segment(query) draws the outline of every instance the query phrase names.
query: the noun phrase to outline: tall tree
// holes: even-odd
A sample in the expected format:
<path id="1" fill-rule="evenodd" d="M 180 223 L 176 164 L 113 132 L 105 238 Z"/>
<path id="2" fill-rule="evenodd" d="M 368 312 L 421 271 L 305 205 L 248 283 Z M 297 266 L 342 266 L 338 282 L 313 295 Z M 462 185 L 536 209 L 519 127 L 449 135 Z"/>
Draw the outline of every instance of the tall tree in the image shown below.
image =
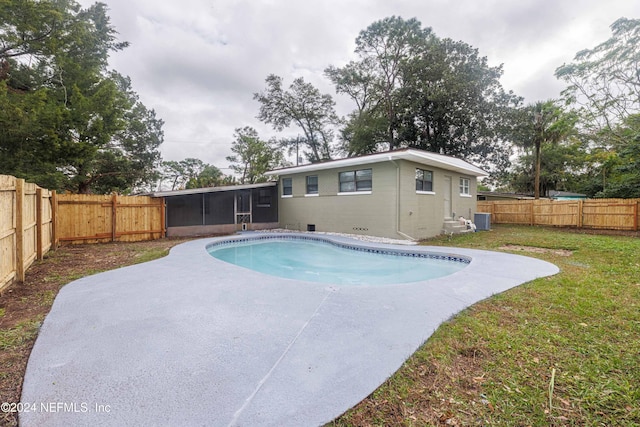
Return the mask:
<path id="1" fill-rule="evenodd" d="M 430 28 L 423 29 L 421 23 L 415 18 L 405 20 L 399 17 L 393 16 L 375 22 L 359 34 L 356 40 L 356 53 L 362 58 L 363 64 L 372 66 L 377 97 L 376 103 L 381 107 L 387 122 L 387 135 L 390 151 L 397 147 L 397 133 L 399 106 L 398 89 L 403 86 L 402 77 L 402 69 L 403 63 L 414 56 L 424 43 L 429 43 L 433 36 Z"/>
<path id="2" fill-rule="evenodd" d="M 333 135 L 333 128 L 338 124 L 338 118 L 335 112 L 335 103 L 329 94 L 321 94 L 319 90 L 302 78 L 295 79 L 287 91 L 283 87 L 283 78 L 272 74 L 266 78 L 267 87 L 265 91 L 254 94 L 254 99 L 260 103 L 260 111 L 257 117 L 265 123 L 271 124 L 275 130 L 282 131 L 294 124 L 304 133 L 304 144 L 309 151 L 306 152 L 307 157 L 312 163 L 331 158 Z"/>
<path id="3" fill-rule="evenodd" d="M 536 199 L 540 198 L 541 182 L 542 147 L 546 145 L 555 145 L 566 139 L 575 133 L 575 127 L 577 119 L 574 114 L 565 112 L 552 100 L 547 101 L 535 103 L 521 109 L 520 113 L 520 123 L 515 136 L 515 142 L 524 148 L 532 150 L 534 162 L 533 166 L 534 174 L 534 194 Z"/>
<path id="4" fill-rule="evenodd" d="M 569 84 L 563 94 L 567 103 L 575 107 L 580 115 L 580 127 L 587 152 L 585 170 L 581 177 L 583 181 L 583 191 L 590 195 L 598 197 L 632 197 L 637 193 L 633 189 L 637 184 L 637 177 L 635 171 L 638 167 L 635 154 L 637 145 L 637 118 L 640 113 L 640 25 L 640 19 L 619 18 L 611 26 L 612 34 L 610 38 L 593 48 L 579 51 L 571 63 L 560 66 L 556 71 L 556 77 Z"/>
<path id="5" fill-rule="evenodd" d="M 615 147 L 615 157 L 609 160 L 611 165 L 608 175 L 608 181 L 607 185 L 603 185 L 602 191 L 597 193 L 595 197 L 622 198 L 640 198 L 640 114 L 635 114 L 628 117 L 615 131 L 621 137 Z"/>
<path id="6" fill-rule="evenodd" d="M 478 50 L 463 42 L 449 39 L 438 39 L 434 37 L 421 52 L 405 62 L 402 66 L 404 85 L 400 91 L 402 112 L 400 119 L 400 140 L 408 145 L 418 147 L 425 150 L 468 159 L 481 164 L 488 169 L 504 169 L 508 164 L 508 152 L 503 141 L 510 135 L 507 131 L 511 123 L 513 109 L 520 105 L 521 98 L 504 91 L 499 81 L 503 67 L 490 67 L 486 57 L 479 56 Z"/>
<path id="7" fill-rule="evenodd" d="M 270 170 L 283 165 L 284 159 L 281 152 L 278 151 L 274 144 L 260 139 L 256 130 L 251 127 L 245 127 L 235 129 L 235 140 L 232 145 L 231 150 L 235 154 L 226 158 L 231 163 L 230 167 L 235 171 L 239 178 L 241 184 L 250 184 L 264 182 L 267 180 L 265 173 Z"/>
<path id="8" fill-rule="evenodd" d="M 7 107 L 0 109 L 0 122 L 4 124 L 0 133 L 0 172 L 27 178 L 49 188 L 83 192 L 131 191 L 153 180 L 159 157 L 158 147 L 162 141 L 162 122 L 138 100 L 129 80 L 107 69 L 109 54 L 127 46 L 127 42 L 119 42 L 109 20 L 106 5 L 97 3 L 84 10 L 73 0 L 37 1 L 6 0 L 0 9 L 0 103 Z"/>
<path id="9" fill-rule="evenodd" d="M 166 161 L 162 162 L 162 179 L 170 184 L 172 192 L 174 190 L 213 187 L 226 184 L 225 178 L 219 168 L 206 163 L 199 159 L 195 158 L 186 158 L 179 161 Z"/>
<path id="10" fill-rule="evenodd" d="M 540 196 L 548 196 L 550 190 L 571 191 L 580 191 L 581 179 L 580 175 L 583 170 L 585 162 L 585 154 L 578 139 L 571 138 L 558 144 L 550 143 L 543 143 L 540 152 L 540 175 L 538 181 Z M 522 193 L 534 194 L 536 186 L 535 171 L 537 163 L 533 150 L 527 150 L 515 160 L 515 164 L 508 176 L 508 191 L 514 191 Z"/>
<path id="11" fill-rule="evenodd" d="M 499 83 L 502 67 L 489 67 L 486 58 L 479 56 L 478 51 L 465 43 L 439 38 L 428 28 L 424 28 L 417 19 L 404 20 L 398 17 L 391 17 L 375 22 L 362 32 L 356 40 L 356 51 L 360 59 L 341 68 L 329 67 L 324 72 L 335 84 L 337 92 L 348 94 L 358 107 L 349 117 L 342 133 L 349 154 L 361 154 L 407 146 L 417 147 L 430 151 L 467 158 L 495 172 L 506 169 L 509 163 L 509 150 L 504 148 L 514 109 L 520 105 L 522 99 L 504 91 Z"/>
<path id="12" fill-rule="evenodd" d="M 585 49 L 577 53 L 573 62 L 563 65 L 556 69 L 555 76 L 569 85 L 563 93 L 568 101 L 578 106 L 583 118 L 583 127 L 596 132 L 605 129 L 612 130 L 629 116 L 640 112 L 640 31 L 640 19 L 620 18 L 611 25 L 612 35 L 609 39 L 592 49 Z"/>

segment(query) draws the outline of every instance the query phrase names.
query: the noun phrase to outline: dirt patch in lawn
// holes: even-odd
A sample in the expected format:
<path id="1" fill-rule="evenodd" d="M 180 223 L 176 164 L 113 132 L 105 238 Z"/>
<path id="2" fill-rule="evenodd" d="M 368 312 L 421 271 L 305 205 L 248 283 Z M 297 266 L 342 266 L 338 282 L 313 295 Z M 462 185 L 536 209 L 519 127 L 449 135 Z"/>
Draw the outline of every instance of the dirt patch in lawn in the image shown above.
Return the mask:
<path id="1" fill-rule="evenodd" d="M 529 246 L 513 245 L 505 245 L 498 248 L 501 250 L 516 251 L 520 251 L 534 253 L 547 253 L 556 255 L 566 257 L 573 255 L 573 251 L 565 249 L 556 249 L 536 247 Z"/>
<path id="2" fill-rule="evenodd" d="M 49 310 L 60 288 L 71 281 L 95 273 L 154 259 L 166 254 L 171 247 L 189 240 L 185 238 L 167 238 L 148 242 L 118 243 L 64 246 L 55 251 L 50 252 L 42 261 L 37 261 L 28 269 L 24 283 L 17 283 L 4 290 L 0 296 L 0 402 L 16 403 L 20 400 L 22 384 L 27 362 L 41 324 Z M 17 426 L 17 413 L 0 412 L 0 426 Z"/>

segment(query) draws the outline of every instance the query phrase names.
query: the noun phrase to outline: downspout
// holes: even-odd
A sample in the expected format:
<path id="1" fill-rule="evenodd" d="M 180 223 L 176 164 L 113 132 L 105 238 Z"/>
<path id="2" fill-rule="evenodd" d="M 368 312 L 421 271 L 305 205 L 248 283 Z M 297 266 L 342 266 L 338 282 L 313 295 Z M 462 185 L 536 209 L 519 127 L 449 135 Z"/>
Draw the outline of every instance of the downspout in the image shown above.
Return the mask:
<path id="1" fill-rule="evenodd" d="M 396 161 L 389 155 L 388 160 L 393 163 L 396 168 L 396 233 L 406 239 L 413 241 L 418 240 L 400 231 L 400 217 L 401 213 L 400 202 L 400 168 Z"/>

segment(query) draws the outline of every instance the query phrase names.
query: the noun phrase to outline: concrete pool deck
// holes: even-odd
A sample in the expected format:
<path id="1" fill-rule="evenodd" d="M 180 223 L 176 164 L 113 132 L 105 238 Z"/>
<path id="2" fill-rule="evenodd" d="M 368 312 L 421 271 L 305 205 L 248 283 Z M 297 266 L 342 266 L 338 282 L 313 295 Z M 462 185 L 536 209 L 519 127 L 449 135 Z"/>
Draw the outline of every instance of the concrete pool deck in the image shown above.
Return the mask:
<path id="1" fill-rule="evenodd" d="M 251 271 L 215 259 L 206 252 L 206 245 L 218 239 L 201 239 L 178 245 L 164 258 L 79 279 L 62 288 L 42 326 L 28 363 L 23 386 L 22 403 L 31 406 L 20 414 L 21 426 L 240 426 L 309 426 L 327 423 L 369 395 L 401 366 L 443 321 L 476 302 L 536 278 L 557 274 L 557 266 L 537 259 L 512 254 L 457 248 L 373 244 L 335 236 L 322 236 L 335 241 L 366 246 L 456 254 L 473 258 L 470 264 L 460 272 L 441 278 L 407 284 L 368 286 L 341 286 L 284 279 Z"/>

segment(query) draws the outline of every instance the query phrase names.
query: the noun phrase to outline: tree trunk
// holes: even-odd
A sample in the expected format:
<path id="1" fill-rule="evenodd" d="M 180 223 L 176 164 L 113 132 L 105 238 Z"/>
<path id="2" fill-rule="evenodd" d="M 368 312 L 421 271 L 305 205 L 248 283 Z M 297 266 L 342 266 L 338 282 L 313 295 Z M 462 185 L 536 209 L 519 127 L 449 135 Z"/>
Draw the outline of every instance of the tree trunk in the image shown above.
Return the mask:
<path id="1" fill-rule="evenodd" d="M 536 164 L 535 173 L 534 196 L 536 200 L 540 198 L 540 182 L 541 160 L 541 144 L 536 142 L 535 152 L 536 150 Z"/>

